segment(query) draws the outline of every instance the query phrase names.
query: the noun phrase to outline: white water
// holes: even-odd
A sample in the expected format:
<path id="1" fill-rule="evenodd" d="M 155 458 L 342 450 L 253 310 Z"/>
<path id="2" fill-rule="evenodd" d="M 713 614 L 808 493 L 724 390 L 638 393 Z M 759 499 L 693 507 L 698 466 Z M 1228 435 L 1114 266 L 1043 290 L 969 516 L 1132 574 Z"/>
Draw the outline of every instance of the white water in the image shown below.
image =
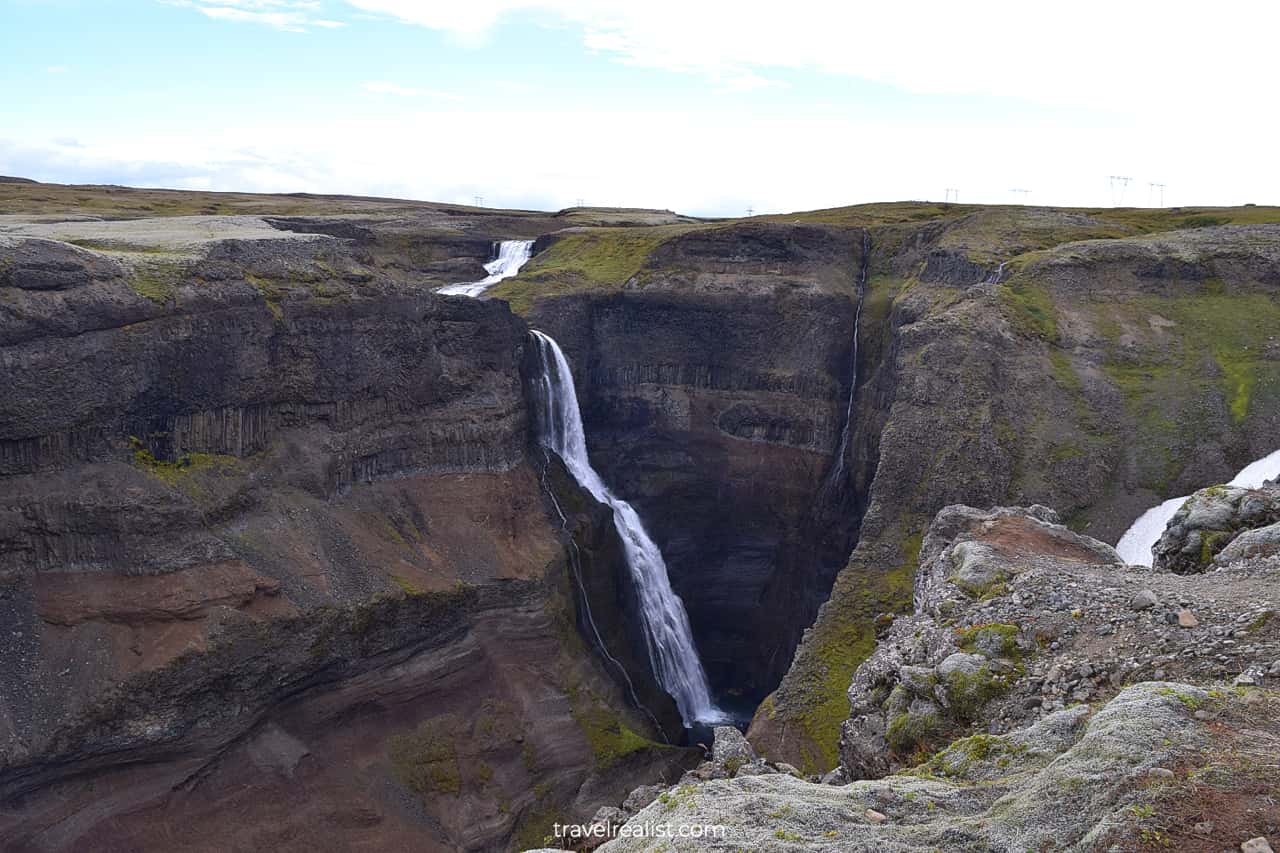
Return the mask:
<path id="1" fill-rule="evenodd" d="M 863 253 L 857 289 L 857 301 L 854 315 L 851 354 L 851 372 L 850 387 L 843 426 L 839 443 L 835 456 L 835 464 L 828 479 L 829 484 L 835 484 L 845 471 L 845 456 L 849 442 L 858 381 L 857 368 L 860 318 L 865 298 L 871 248 L 870 235 L 868 231 L 864 236 Z"/>
<path id="2" fill-rule="evenodd" d="M 477 297 L 498 282 L 516 275 L 521 267 L 530 259 L 534 242 L 530 240 L 509 240 L 500 242 L 497 258 L 486 264 L 484 268 L 488 274 L 485 278 L 477 282 L 453 284 L 440 288 L 437 292 L 446 295 L 457 295 Z"/>
<path id="3" fill-rule="evenodd" d="M 712 701 L 707 679 L 694 645 L 689 620 L 681 599 L 672 589 L 662 554 L 645 529 L 632 505 L 612 494 L 589 462 L 583 425 L 569 364 L 555 341 L 541 332 L 532 331 L 542 366 L 539 386 L 540 442 L 559 455 L 578 483 L 601 502 L 610 506 L 637 594 L 651 665 L 661 686 L 674 698 L 685 725 L 723 722 L 728 718 Z"/>
<path id="4" fill-rule="evenodd" d="M 1164 531 L 1169 522 L 1189 496 L 1183 496 L 1168 500 L 1145 512 L 1125 533 L 1116 545 L 1117 552 L 1126 563 L 1137 565 L 1151 566 L 1153 562 L 1152 548 Z M 1258 488 L 1265 481 L 1280 476 L 1280 449 L 1252 463 L 1241 470 L 1229 485 L 1246 488 Z"/>

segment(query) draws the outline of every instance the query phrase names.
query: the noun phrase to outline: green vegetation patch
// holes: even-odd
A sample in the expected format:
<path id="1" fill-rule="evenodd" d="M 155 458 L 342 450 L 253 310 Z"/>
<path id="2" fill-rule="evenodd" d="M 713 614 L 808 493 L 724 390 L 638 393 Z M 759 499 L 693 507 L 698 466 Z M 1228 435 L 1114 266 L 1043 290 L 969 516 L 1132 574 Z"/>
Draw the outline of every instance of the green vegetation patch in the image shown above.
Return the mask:
<path id="1" fill-rule="evenodd" d="M 1222 373 L 1229 410 L 1234 423 L 1243 422 L 1248 414 L 1252 392 L 1258 378 L 1258 361 L 1247 354 L 1218 347 L 1214 352 L 1215 359 Z"/>
<path id="2" fill-rule="evenodd" d="M 901 562 L 887 571 L 874 573 L 852 564 L 839 574 L 829 601 L 801 647 L 783 686 L 762 705 L 775 715 L 785 712 L 801 730 L 800 769 L 807 774 L 830 770 L 837 763 L 840 727 L 849 714 L 847 691 L 857 668 L 875 649 L 875 620 L 882 612 L 904 612 L 911 607 L 915 571 L 923 538 L 923 530 L 906 535 L 900 546 Z"/>
<path id="3" fill-rule="evenodd" d="M 588 229 L 563 235 L 532 259 L 518 275 L 495 286 L 487 295 L 508 301 L 517 313 L 526 313 L 538 298 L 592 290 L 617 290 L 643 269 L 655 248 L 675 236 L 694 230 L 694 226 L 655 226 L 640 228 L 617 227 Z"/>
<path id="4" fill-rule="evenodd" d="M 1137 426 L 1139 475 L 1142 486 L 1164 493 L 1196 446 L 1206 440 L 1224 440 L 1221 430 L 1245 423 L 1251 414 L 1272 411 L 1280 404 L 1280 362 L 1268 356 L 1271 340 L 1280 324 L 1280 303 L 1269 293 L 1202 295 L 1167 297 L 1138 296 L 1124 303 L 1097 305 L 1097 314 L 1110 321 L 1111 358 L 1102 367 L 1124 397 L 1126 408 Z M 1119 343 L 1121 328 L 1151 340 L 1139 356 Z M 1220 398 L 1225 420 L 1204 402 Z M 1099 323 L 1098 329 L 1105 333 L 1109 328 Z"/>
<path id="5" fill-rule="evenodd" d="M 1016 659 L 1021 655 L 1016 641 L 1019 631 L 1018 625 L 1001 623 L 990 623 L 956 629 L 957 646 L 968 653 L 977 650 L 996 650 L 1001 657 Z"/>
<path id="6" fill-rule="evenodd" d="M 973 779 L 984 770 L 1002 771 L 1009 767 L 1013 760 L 1027 752 L 1027 746 L 1014 743 L 1005 737 L 981 733 L 957 740 L 912 771 L 911 775 L 932 776 L 955 779 Z"/>
<path id="7" fill-rule="evenodd" d="M 139 438 L 131 436 L 130 441 L 133 451 L 133 461 L 135 465 L 169 486 L 187 490 L 193 486 L 189 482 L 189 476 L 203 471 L 237 469 L 240 461 L 235 456 L 201 453 L 185 453 L 172 462 L 159 461 Z"/>
<path id="8" fill-rule="evenodd" d="M 1264 627 L 1272 618 L 1276 616 L 1276 612 L 1271 610 L 1267 610 L 1254 619 L 1247 627 L 1247 631 L 1251 633 L 1258 631 Z"/>
<path id="9" fill-rule="evenodd" d="M 648 749 L 664 748 L 663 744 L 656 743 L 636 733 L 616 714 L 609 711 L 603 703 L 592 701 L 580 701 L 580 693 L 570 695 L 572 714 L 588 743 L 598 768 L 605 769 L 631 754 Z"/>
<path id="10" fill-rule="evenodd" d="M 909 756 L 931 751 L 943 736 L 947 725 L 936 712 L 914 713 L 904 711 L 891 719 L 886 730 L 886 742 L 892 751 L 899 756 Z"/>
<path id="11" fill-rule="evenodd" d="M 1047 288 L 1030 279 L 1015 275 L 1009 282 L 998 286 L 998 291 L 1010 320 L 1014 326 L 1029 336 L 1038 337 L 1050 342 L 1057 341 L 1058 331 L 1053 300 Z"/>
<path id="12" fill-rule="evenodd" d="M 393 736 L 387 740 L 387 753 L 397 776 L 404 785 L 424 797 L 440 794 L 457 794 L 461 789 L 461 773 L 454 744 L 455 739 L 463 729 L 459 720 L 453 715 L 443 715 L 423 722 L 411 733 Z"/>
<path id="13" fill-rule="evenodd" d="M 126 278 L 129 285 L 134 292 L 160 305 L 166 304 L 174 297 L 186 271 L 186 264 L 180 260 L 167 259 L 163 260 L 150 258 L 133 263 Z"/>

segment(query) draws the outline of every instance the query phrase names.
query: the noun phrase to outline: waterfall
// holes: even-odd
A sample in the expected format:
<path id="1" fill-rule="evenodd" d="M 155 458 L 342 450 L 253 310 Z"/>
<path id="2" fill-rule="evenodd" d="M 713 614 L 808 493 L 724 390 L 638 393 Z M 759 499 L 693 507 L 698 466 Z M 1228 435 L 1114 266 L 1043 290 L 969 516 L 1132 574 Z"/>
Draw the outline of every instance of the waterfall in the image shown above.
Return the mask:
<path id="1" fill-rule="evenodd" d="M 996 270 L 986 279 L 985 283 L 993 285 L 1001 283 L 1005 267 L 1007 262 L 1001 261 Z"/>
<path id="2" fill-rule="evenodd" d="M 651 665 L 660 685 L 674 698 L 685 725 L 722 722 L 728 717 L 713 704 L 706 676 L 694 646 L 690 624 L 684 606 L 670 585 L 665 561 L 631 505 L 611 493 L 589 461 L 574 382 L 567 360 L 554 340 L 541 332 L 531 331 L 540 363 L 537 399 L 540 443 L 560 456 L 576 481 L 599 501 L 610 506 L 639 602 L 641 618 Z"/>
<path id="3" fill-rule="evenodd" d="M 437 292 L 441 294 L 477 297 L 498 282 L 516 275 L 521 267 L 531 258 L 534 240 L 508 240 L 499 242 L 497 257 L 483 266 L 488 274 L 482 281 L 454 284 L 439 288 Z"/>
<path id="4" fill-rule="evenodd" d="M 1117 554 L 1129 564 L 1151 566 L 1153 562 L 1152 548 L 1163 533 L 1167 525 L 1189 496 L 1182 496 L 1165 501 L 1143 513 L 1123 535 L 1116 545 Z M 1280 476 L 1280 449 L 1261 459 L 1255 461 L 1241 470 L 1228 485 L 1246 488 L 1259 488 L 1263 482 Z"/>
<path id="5" fill-rule="evenodd" d="M 845 457 L 849 441 L 858 381 L 858 371 L 857 367 L 860 318 L 865 298 L 871 247 L 870 232 L 864 233 L 863 252 L 857 288 L 857 299 L 853 324 L 850 385 L 841 437 L 835 457 L 835 465 L 828 480 L 828 485 L 834 485 L 843 474 L 845 469 Z"/>

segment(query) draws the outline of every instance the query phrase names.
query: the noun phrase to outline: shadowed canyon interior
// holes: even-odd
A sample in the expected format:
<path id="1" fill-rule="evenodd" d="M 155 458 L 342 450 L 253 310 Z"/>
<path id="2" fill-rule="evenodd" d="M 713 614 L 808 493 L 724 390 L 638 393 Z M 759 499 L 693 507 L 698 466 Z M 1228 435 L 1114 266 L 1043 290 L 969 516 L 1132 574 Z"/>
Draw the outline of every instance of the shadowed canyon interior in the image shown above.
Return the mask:
<path id="1" fill-rule="evenodd" d="M 650 665 L 638 596 L 612 511 L 539 438 L 533 328 L 555 339 L 572 371 L 590 462 L 610 491 L 633 507 L 664 559 L 716 703 L 741 719 L 756 750 L 816 775 L 834 768 L 854 669 L 873 649 L 879 615 L 911 609 L 913 575 L 927 525 L 945 505 L 1051 504 L 1074 529 L 1112 543 L 1148 506 L 1218 481 L 1280 447 L 1280 210 L 1268 209 L 1089 211 L 902 203 L 712 222 L 656 211 L 586 209 L 544 214 L 362 199 L 117 191 L 104 195 L 99 220 L 76 219 L 82 188 L 1 184 L 0 227 L 0 629 L 13 640 L 0 672 L 0 835 L 27 849 L 142 849 L 270 846 L 495 850 L 537 846 L 554 820 L 585 819 L 642 783 L 673 781 L 699 758 Z M 479 299 L 435 290 L 485 280 Z M 519 259 L 496 246 L 522 240 Z"/>

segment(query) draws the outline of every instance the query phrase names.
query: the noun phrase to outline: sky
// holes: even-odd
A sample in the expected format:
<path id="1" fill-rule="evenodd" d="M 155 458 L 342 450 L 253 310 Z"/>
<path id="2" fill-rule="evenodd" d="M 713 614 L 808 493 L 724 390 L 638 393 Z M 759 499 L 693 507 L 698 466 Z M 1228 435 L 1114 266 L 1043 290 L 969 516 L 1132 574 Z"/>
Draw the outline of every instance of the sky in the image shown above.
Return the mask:
<path id="1" fill-rule="evenodd" d="M 744 215 L 906 199 L 1092 206 L 1280 204 L 1274 39 L 1280 28 L 1280 5 L 1273 2 L 1017 2 L 653 0 L 0 0 L 0 173 L 45 181 L 261 192 L 348 193 L 551 210 L 579 204 L 663 208 L 698 215 Z"/>

